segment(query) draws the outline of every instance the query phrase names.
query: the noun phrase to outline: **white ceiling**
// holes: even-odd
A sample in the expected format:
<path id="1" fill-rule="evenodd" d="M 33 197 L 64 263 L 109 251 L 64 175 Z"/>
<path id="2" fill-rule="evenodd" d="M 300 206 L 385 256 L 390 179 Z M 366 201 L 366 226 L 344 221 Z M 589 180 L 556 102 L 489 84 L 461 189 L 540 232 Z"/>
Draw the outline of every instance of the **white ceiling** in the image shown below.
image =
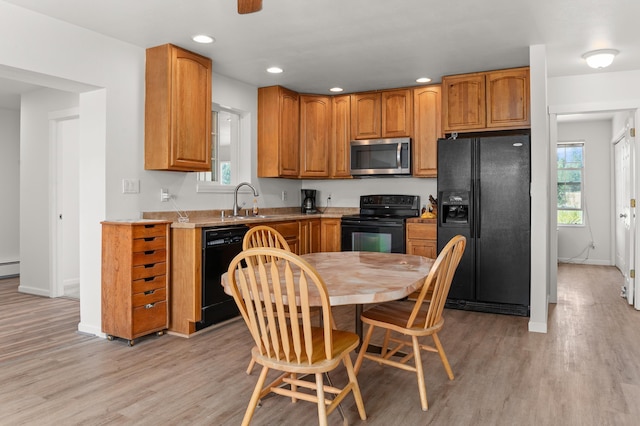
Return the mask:
<path id="1" fill-rule="evenodd" d="M 350 92 L 412 85 L 417 77 L 428 76 L 438 83 L 444 75 L 528 65 L 529 45 L 543 44 L 547 47 L 549 77 L 602 72 L 588 68 L 581 57 L 585 51 L 602 48 L 615 48 L 621 52 L 607 72 L 640 69 L 640 38 L 635 25 L 640 12 L 640 1 L 636 0 L 372 0 L 263 0 L 263 11 L 247 15 L 237 15 L 235 0 L 3 0 L 144 48 L 169 42 L 213 58 L 214 72 L 257 86 L 279 84 L 300 92 L 327 93 L 330 87 L 339 86 Z M 191 41 L 191 35 L 205 33 L 215 37 L 216 43 L 209 45 L 199 45 Z M 265 69 L 273 64 L 284 68 L 285 72 L 279 75 L 266 74 Z M 0 92 L 8 90 L 0 81 Z"/>

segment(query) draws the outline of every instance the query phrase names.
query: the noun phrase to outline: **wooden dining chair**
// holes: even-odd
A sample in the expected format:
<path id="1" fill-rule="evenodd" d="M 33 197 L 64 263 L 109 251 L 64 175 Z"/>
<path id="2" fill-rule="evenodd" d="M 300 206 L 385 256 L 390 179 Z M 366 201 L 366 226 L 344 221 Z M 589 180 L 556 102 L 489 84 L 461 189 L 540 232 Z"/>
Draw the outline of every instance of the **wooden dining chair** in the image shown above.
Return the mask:
<path id="1" fill-rule="evenodd" d="M 245 235 L 243 241 L 243 250 L 246 250 L 250 248 L 261 247 L 267 247 L 280 248 L 287 251 L 291 251 L 289 246 L 284 236 L 275 229 L 266 225 L 260 225 L 249 228 L 249 230 Z"/>
<path id="2" fill-rule="evenodd" d="M 232 260 L 228 270 L 228 278 L 232 295 L 250 332 L 255 344 L 251 352 L 252 358 L 262 369 L 246 410 L 242 425 L 250 423 L 259 400 L 271 392 L 290 397 L 294 403 L 298 399 L 317 403 L 319 425 L 326 425 L 328 415 L 336 408 L 349 392 L 353 393 L 360 417 L 365 421 L 366 413 L 350 355 L 356 348 L 359 342 L 358 334 L 334 329 L 328 293 L 324 282 L 315 269 L 296 254 L 275 248 L 253 248 L 242 252 Z M 324 383 L 324 374 L 336 369 L 341 363 L 345 366 L 349 382 L 341 389 Z M 322 327 L 316 327 L 312 325 L 310 299 L 321 305 Z M 266 377 L 270 370 L 277 370 L 283 374 L 265 386 Z M 314 381 L 302 380 L 298 375 L 314 375 Z M 286 316 L 287 311 L 295 311 L 301 314 Z M 335 394 L 333 399 L 325 398 L 325 393 Z"/>
<path id="3" fill-rule="evenodd" d="M 359 372 L 363 359 L 366 358 L 380 363 L 416 373 L 422 410 L 427 411 L 428 407 L 424 374 L 421 355 L 421 349 L 438 353 L 450 381 L 455 378 L 437 333 L 443 328 L 444 322 L 442 315 L 453 277 L 466 246 L 466 238 L 458 234 L 448 242 L 435 261 L 415 302 L 405 301 L 396 301 L 377 305 L 361 314 L 362 323 L 369 325 L 355 365 L 356 374 Z M 375 327 L 384 329 L 385 333 L 380 354 L 368 353 L 367 349 Z M 435 347 L 424 344 L 418 340 L 425 336 L 432 336 Z M 397 361 L 392 359 L 406 345 L 410 350 Z M 432 293 L 431 299 L 427 302 L 425 298 L 428 293 Z M 414 365 L 407 364 L 413 357 Z"/>
<path id="4" fill-rule="evenodd" d="M 281 248 L 287 251 L 291 251 L 289 246 L 284 236 L 275 229 L 266 225 L 257 225 L 259 226 L 251 227 L 245 235 L 243 241 L 243 250 L 246 250 L 250 248 L 263 247 Z M 256 362 L 252 359 L 251 359 L 247 368 L 246 373 L 250 375 Z"/>

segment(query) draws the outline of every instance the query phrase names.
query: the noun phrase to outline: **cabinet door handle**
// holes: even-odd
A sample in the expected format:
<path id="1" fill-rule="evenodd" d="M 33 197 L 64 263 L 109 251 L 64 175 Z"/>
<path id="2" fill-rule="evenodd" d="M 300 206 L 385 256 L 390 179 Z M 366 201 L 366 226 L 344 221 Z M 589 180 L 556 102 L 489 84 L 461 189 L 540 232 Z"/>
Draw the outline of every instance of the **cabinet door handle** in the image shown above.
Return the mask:
<path id="1" fill-rule="evenodd" d="M 149 303 L 151 304 L 147 304 L 143 307 L 145 307 L 145 309 L 150 309 L 154 307 L 155 305 L 155 303 Z"/>

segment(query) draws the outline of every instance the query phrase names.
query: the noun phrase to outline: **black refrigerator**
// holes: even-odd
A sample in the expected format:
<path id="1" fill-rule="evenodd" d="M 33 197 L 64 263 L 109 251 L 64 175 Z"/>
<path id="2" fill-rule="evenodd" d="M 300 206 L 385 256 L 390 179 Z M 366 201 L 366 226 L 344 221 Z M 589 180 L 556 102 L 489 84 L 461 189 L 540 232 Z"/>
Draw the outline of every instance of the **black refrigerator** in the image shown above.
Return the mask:
<path id="1" fill-rule="evenodd" d="M 530 288 L 530 234 L 531 210 L 530 183 L 531 179 L 530 138 L 529 134 L 510 134 L 452 139 L 439 139 L 438 144 L 438 237 L 438 253 L 454 235 L 461 234 L 467 238 L 467 246 L 453 280 L 446 307 L 525 316 L 529 316 Z"/>

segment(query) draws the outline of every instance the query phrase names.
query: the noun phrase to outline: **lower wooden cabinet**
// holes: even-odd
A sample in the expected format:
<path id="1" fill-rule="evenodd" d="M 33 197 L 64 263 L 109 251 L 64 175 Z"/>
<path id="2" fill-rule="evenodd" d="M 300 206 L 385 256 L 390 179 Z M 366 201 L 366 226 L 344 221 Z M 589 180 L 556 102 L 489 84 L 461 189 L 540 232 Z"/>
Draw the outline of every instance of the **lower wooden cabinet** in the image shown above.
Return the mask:
<path id="1" fill-rule="evenodd" d="M 341 218 L 321 218 L 321 237 L 320 252 L 337 252 L 341 251 Z"/>
<path id="2" fill-rule="evenodd" d="M 168 328 L 169 266 L 170 253 L 169 240 L 169 221 L 146 221 L 114 222 L 104 221 L 102 225 L 102 330 L 110 341 L 115 337 L 127 339 L 131 347 L 134 343 L 134 339 L 152 333 L 162 334 Z"/>
<path id="3" fill-rule="evenodd" d="M 281 234 L 283 235 L 289 246 L 292 252 L 296 254 L 300 254 L 300 229 L 298 221 L 291 221 L 289 222 L 265 223 L 263 225 L 267 225 L 273 228 Z"/>
<path id="4" fill-rule="evenodd" d="M 406 238 L 406 250 L 407 254 L 418 255 L 435 259 L 437 256 L 437 224 L 436 219 L 422 219 L 416 218 L 414 219 L 407 219 Z"/>

